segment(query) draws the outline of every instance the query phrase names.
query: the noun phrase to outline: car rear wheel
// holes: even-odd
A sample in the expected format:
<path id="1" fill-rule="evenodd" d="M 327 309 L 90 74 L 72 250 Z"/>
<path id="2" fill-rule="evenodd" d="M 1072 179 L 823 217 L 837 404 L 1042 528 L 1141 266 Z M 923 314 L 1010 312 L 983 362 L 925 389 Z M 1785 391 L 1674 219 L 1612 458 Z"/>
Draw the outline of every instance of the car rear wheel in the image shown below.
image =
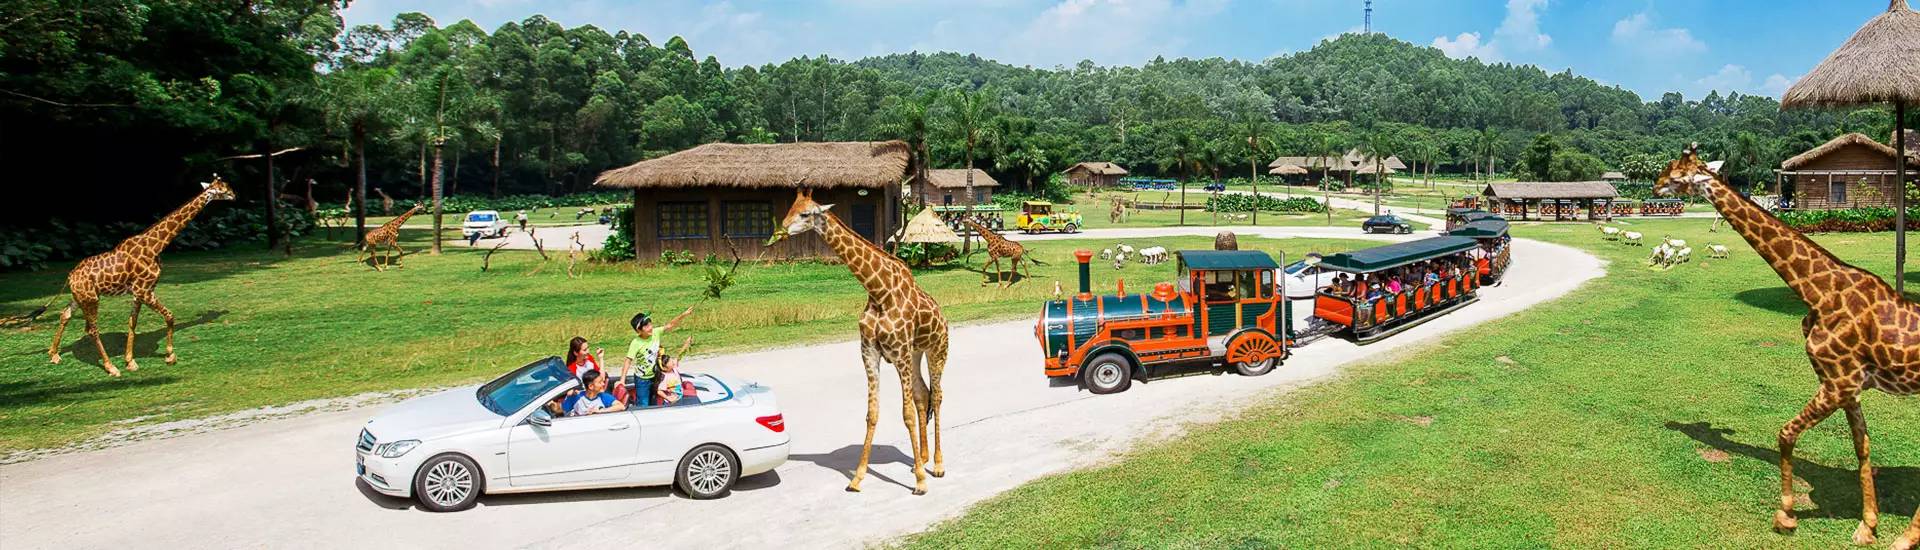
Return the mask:
<path id="1" fill-rule="evenodd" d="M 701 500 L 718 498 L 728 495 L 740 473 L 740 467 L 735 456 L 724 447 L 714 444 L 706 444 L 695 448 L 681 460 L 676 472 L 676 485 L 692 499 Z"/>
<path id="2" fill-rule="evenodd" d="M 1083 380 L 1090 392 L 1097 394 L 1108 394 L 1121 392 L 1130 388 L 1132 371 L 1132 364 L 1124 355 L 1114 352 L 1107 352 L 1094 357 L 1082 371 Z"/>
<path id="3" fill-rule="evenodd" d="M 1079 225 L 1077 224 L 1070 223 L 1065 226 L 1064 232 L 1069 233 L 1075 233 L 1079 231 Z"/>
<path id="4" fill-rule="evenodd" d="M 467 457 L 456 454 L 447 454 L 430 459 L 422 465 L 414 480 L 414 495 L 423 508 L 435 512 L 452 512 L 466 510 L 477 504 L 478 497 L 484 490 L 484 480 L 478 467 Z"/>

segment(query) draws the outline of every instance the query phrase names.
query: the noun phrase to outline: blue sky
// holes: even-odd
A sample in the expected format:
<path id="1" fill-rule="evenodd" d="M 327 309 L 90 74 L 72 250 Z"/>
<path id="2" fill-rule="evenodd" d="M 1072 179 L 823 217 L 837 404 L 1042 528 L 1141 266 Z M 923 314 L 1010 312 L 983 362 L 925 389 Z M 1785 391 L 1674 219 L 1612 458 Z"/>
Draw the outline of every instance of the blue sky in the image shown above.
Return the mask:
<path id="1" fill-rule="evenodd" d="M 569 27 L 583 24 L 642 33 L 659 44 L 675 34 L 685 37 L 699 56 L 715 55 L 724 65 L 761 64 L 822 53 L 845 59 L 908 51 L 960 51 L 1019 65 L 1054 67 L 1088 59 L 1104 65 L 1137 65 L 1156 57 L 1222 57 L 1253 60 L 1309 49 L 1320 40 L 1362 29 L 1362 0 L 865 0 L 673 2 L 630 0 L 355 0 L 345 14 L 349 24 L 385 23 L 401 11 L 422 11 L 443 25 L 470 18 L 488 30 L 539 12 Z M 1538 65 L 1553 72 L 1565 69 L 1654 98 L 1667 91 L 1680 91 L 1692 100 L 1716 89 L 1776 97 L 1868 19 L 1886 9 L 1886 0 L 1771 1 L 1757 0 L 1375 0 L 1373 29 L 1409 42 L 1437 47 L 1451 55 Z"/>

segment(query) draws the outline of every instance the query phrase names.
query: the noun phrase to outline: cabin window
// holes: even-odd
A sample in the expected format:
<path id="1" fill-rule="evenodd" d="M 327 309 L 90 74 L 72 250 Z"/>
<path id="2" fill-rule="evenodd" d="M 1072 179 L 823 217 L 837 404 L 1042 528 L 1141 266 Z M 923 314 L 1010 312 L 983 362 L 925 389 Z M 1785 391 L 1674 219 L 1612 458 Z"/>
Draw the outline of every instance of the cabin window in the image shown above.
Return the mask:
<path id="1" fill-rule="evenodd" d="M 1262 290 L 1261 286 L 1256 281 L 1256 275 L 1254 271 L 1237 271 L 1238 282 L 1236 292 L 1236 298 L 1249 299 L 1261 297 L 1265 294 Z"/>
<path id="2" fill-rule="evenodd" d="M 1274 275 L 1273 271 L 1269 270 L 1260 270 L 1260 298 L 1271 298 L 1275 292 Z"/>
<path id="3" fill-rule="evenodd" d="M 1843 181 L 1835 181 L 1828 184 L 1828 202 L 1831 204 L 1843 203 L 1847 202 L 1847 183 Z"/>
<path id="4" fill-rule="evenodd" d="M 988 202 L 989 189 L 985 188 L 976 188 L 974 192 L 975 196 L 973 200 L 973 204 L 982 204 Z"/>
<path id="5" fill-rule="evenodd" d="M 728 237 L 763 238 L 773 235 L 773 209 L 771 201 L 728 201 L 722 203 L 723 233 Z"/>
<path id="6" fill-rule="evenodd" d="M 1237 299 L 1241 295 L 1235 287 L 1235 273 L 1230 271 L 1207 271 L 1204 276 L 1205 294 L 1206 300 L 1210 302 L 1219 301 L 1228 301 Z"/>
<path id="7" fill-rule="evenodd" d="M 703 239 L 709 237 L 708 206 L 706 202 L 684 201 L 686 202 L 661 202 L 658 207 L 658 239 Z"/>

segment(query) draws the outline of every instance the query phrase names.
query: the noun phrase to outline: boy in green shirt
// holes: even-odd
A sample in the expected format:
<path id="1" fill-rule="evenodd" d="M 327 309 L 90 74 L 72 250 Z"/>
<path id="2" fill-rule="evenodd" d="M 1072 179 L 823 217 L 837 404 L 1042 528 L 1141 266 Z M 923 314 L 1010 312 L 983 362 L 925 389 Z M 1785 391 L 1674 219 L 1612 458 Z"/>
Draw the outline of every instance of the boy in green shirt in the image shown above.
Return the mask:
<path id="1" fill-rule="evenodd" d="M 629 322 L 637 336 L 630 342 L 622 375 L 627 381 L 631 398 L 638 407 L 652 406 L 654 380 L 663 361 L 673 360 L 660 354 L 662 336 L 665 332 L 677 329 L 680 322 L 694 311 L 691 306 L 663 326 L 655 327 L 650 316 L 644 312 L 636 314 Z M 637 364 L 638 372 L 633 372 Z"/>

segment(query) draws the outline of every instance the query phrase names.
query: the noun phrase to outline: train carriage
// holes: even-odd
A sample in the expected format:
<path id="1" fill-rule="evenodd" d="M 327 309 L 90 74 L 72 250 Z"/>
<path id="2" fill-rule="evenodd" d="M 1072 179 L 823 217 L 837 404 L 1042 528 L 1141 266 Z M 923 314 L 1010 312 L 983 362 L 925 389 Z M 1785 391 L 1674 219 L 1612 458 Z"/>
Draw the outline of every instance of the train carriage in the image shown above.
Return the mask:
<path id="1" fill-rule="evenodd" d="M 1350 274 L 1357 283 L 1343 289 L 1340 283 L 1316 292 L 1314 306 L 1315 332 L 1344 329 L 1358 342 L 1367 343 L 1393 334 L 1476 301 L 1482 276 L 1449 277 L 1434 285 L 1417 284 L 1399 293 L 1366 291 L 1371 284 L 1386 277 L 1396 269 L 1432 261 L 1453 262 L 1472 262 L 1477 272 L 1480 265 L 1471 256 L 1482 247 L 1476 239 L 1460 236 L 1441 236 L 1327 256 L 1319 264 L 1319 268 Z"/>
<path id="2" fill-rule="evenodd" d="M 1484 285 L 1496 284 L 1502 277 L 1511 261 L 1509 225 L 1505 218 L 1497 216 L 1486 216 L 1447 232 L 1449 236 L 1472 238 L 1479 244 L 1479 251 L 1469 254 L 1481 278 L 1480 283 Z"/>
<path id="3" fill-rule="evenodd" d="M 1133 378 L 1146 376 L 1148 366 L 1187 364 L 1228 365 L 1245 375 L 1256 376 L 1269 372 L 1290 354 L 1290 308 L 1285 297 L 1284 282 L 1275 278 L 1279 265 L 1270 255 L 1259 251 L 1184 250 L 1176 253 L 1178 274 L 1175 283 L 1159 283 L 1149 293 L 1128 294 L 1122 281 L 1115 294 L 1095 296 L 1090 290 L 1090 251 L 1076 251 L 1080 272 L 1080 293 L 1066 299 L 1045 302 L 1035 332 L 1045 356 L 1045 375 L 1057 378 L 1077 377 L 1092 393 L 1112 393 L 1127 390 Z"/>

